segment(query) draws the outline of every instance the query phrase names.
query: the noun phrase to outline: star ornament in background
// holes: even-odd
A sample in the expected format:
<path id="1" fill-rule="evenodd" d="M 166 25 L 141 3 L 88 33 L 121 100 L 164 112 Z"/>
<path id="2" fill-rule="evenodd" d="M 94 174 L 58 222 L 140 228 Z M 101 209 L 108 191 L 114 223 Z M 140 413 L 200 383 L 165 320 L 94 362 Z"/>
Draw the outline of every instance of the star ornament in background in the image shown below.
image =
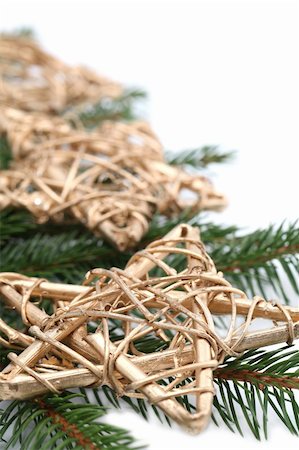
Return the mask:
<path id="1" fill-rule="evenodd" d="M 259 297 L 249 300 L 243 292 L 233 287 L 216 268 L 200 240 L 198 228 L 180 224 L 163 238 L 152 243 L 132 257 L 125 269 L 94 269 L 89 272 L 82 286 L 52 283 L 42 279 L 28 278 L 18 274 L 6 273 L 1 274 L 1 293 L 5 303 L 20 313 L 24 324 L 28 327 L 29 334 L 16 331 L 0 321 L 0 330 L 7 336 L 7 340 L 2 339 L 9 348 L 23 350 L 18 356 L 12 352 L 7 355 L 11 363 L 0 374 L 0 398 L 5 399 L 24 399 L 50 392 L 58 393 L 67 388 L 107 385 L 114 389 L 117 395 L 144 398 L 158 407 L 168 416 L 189 432 L 198 433 L 205 428 L 210 419 L 214 393 L 213 373 L 227 355 L 238 356 L 245 350 L 286 341 L 290 343 L 299 336 L 299 310 L 266 301 Z M 252 331 L 251 326 L 255 318 L 275 321 L 275 325 L 266 329 Z M 55 312 L 49 317 L 35 301 L 42 298 L 51 299 Z M 215 321 L 219 314 L 229 317 L 227 328 L 218 333 Z M 190 412 L 179 399 L 186 395 L 193 400 L 194 410 Z M 148 343 L 148 353 L 141 353 L 140 345 L 142 341 Z M 174 259 L 177 269 L 173 268 Z"/>
<path id="2" fill-rule="evenodd" d="M 1 34 L 0 39 L 0 103 L 12 106 L 25 111 L 36 111 L 56 114 L 65 112 L 70 105 L 78 107 L 103 99 L 114 99 L 123 94 L 123 88 L 120 84 L 103 77 L 84 67 L 71 67 L 44 51 L 32 38 L 24 36 L 13 36 Z"/>
<path id="3" fill-rule="evenodd" d="M 177 215 L 188 210 L 194 214 L 201 210 L 220 210 L 226 206 L 226 200 L 222 194 L 217 193 L 208 179 L 202 176 L 188 174 L 184 169 L 170 165 L 164 159 L 162 146 L 148 124 L 144 122 L 123 123 L 119 122 L 105 122 L 93 131 L 74 129 L 65 119 L 39 113 L 28 113 L 5 107 L 0 109 L 0 132 L 5 133 L 12 150 L 14 159 L 9 170 L 1 171 L 0 192 L 0 210 L 10 206 L 29 210 L 40 224 L 50 220 L 60 223 L 81 223 L 96 235 L 103 236 L 121 251 L 136 245 L 147 231 L 153 215 L 158 212 L 167 216 Z M 190 194 L 189 198 L 184 195 L 187 190 Z"/>
<path id="4" fill-rule="evenodd" d="M 177 216 L 181 212 L 192 211 L 193 215 L 204 209 L 220 210 L 227 204 L 224 196 L 216 192 L 207 177 L 190 175 L 181 168 L 168 165 L 164 158 L 161 144 L 146 122 L 101 122 L 100 126 L 88 131 L 82 125 L 79 112 L 84 111 L 101 101 L 119 100 L 126 95 L 122 86 L 81 67 L 70 67 L 41 49 L 35 41 L 29 37 L 2 35 L 0 39 L 0 134 L 6 138 L 13 157 L 9 170 L 2 171 L 0 183 L 0 210 L 10 206 L 29 210 L 40 224 L 50 220 L 63 224 L 81 223 L 94 233 L 108 240 L 120 251 L 135 246 L 146 232 L 154 213 Z"/>

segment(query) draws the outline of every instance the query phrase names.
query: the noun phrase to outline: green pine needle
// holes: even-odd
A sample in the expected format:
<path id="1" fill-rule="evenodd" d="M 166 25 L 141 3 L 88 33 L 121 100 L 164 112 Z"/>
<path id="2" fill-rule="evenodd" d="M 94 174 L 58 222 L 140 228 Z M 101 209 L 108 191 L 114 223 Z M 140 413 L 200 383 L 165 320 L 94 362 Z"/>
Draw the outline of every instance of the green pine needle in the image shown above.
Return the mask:
<path id="1" fill-rule="evenodd" d="M 116 265 L 123 268 L 128 258 L 132 255 L 132 251 L 120 254 L 80 225 L 36 224 L 28 212 L 8 209 L 0 212 L 1 262 L 1 270 L 21 272 L 28 275 L 48 277 L 49 279 L 73 282 L 80 282 L 91 267 L 110 267 Z M 233 285 L 245 291 L 249 296 L 260 295 L 267 298 L 267 290 L 271 287 L 275 295 L 288 303 L 290 302 L 283 277 L 288 281 L 295 295 L 299 295 L 298 274 L 299 267 L 299 229 L 297 223 L 281 225 L 277 227 L 271 226 L 265 229 L 260 229 L 248 234 L 241 234 L 235 226 L 223 226 L 204 222 L 196 216 L 188 222 L 200 226 L 202 239 L 217 267 Z M 167 220 L 157 216 L 153 221 L 147 234 L 139 245 L 140 249 L 153 240 L 161 237 L 179 223 L 189 220 L 186 214 L 174 219 Z M 173 266 L 178 269 L 183 260 L 179 256 L 172 261 Z"/>
<path id="2" fill-rule="evenodd" d="M 5 136 L 1 136 L 0 134 L 0 170 L 3 170 L 8 169 L 9 166 L 12 158 L 11 150 L 9 145 Z"/>
<path id="3" fill-rule="evenodd" d="M 288 281 L 295 295 L 299 295 L 298 271 L 299 269 L 299 230 L 298 223 L 296 222 L 288 225 L 284 223 L 279 226 L 270 225 L 267 229 L 259 229 L 249 234 L 241 236 L 237 235 L 232 236 L 224 243 L 212 242 L 211 246 L 210 255 L 214 260 L 218 269 L 222 271 L 232 284 L 247 292 L 248 296 L 260 295 L 267 298 L 267 289 L 271 287 L 275 295 L 289 304 L 290 300 L 283 277 Z"/>
<path id="4" fill-rule="evenodd" d="M 193 168 L 205 168 L 212 164 L 216 164 L 230 162 L 235 156 L 235 151 L 224 152 L 219 150 L 217 146 L 206 146 L 190 150 L 180 151 L 174 154 L 173 152 L 166 152 L 166 158 L 170 164 L 175 165 L 186 166 L 190 166 Z"/>
<path id="5" fill-rule="evenodd" d="M 241 423 L 245 423 L 257 439 L 267 438 L 269 433 L 269 413 L 271 409 L 292 434 L 299 435 L 299 403 L 298 394 L 294 391 L 299 389 L 299 352 L 295 350 L 290 351 L 288 346 L 277 350 L 270 351 L 260 350 L 250 350 L 241 357 L 236 359 L 229 357 L 221 367 L 215 371 L 215 382 L 217 386 L 217 394 L 214 400 L 214 418 L 216 423 L 219 418 L 233 431 L 243 434 Z"/>
<path id="6" fill-rule="evenodd" d="M 140 449 L 145 447 L 136 446 L 134 439 L 127 431 L 100 421 L 107 411 L 104 407 L 89 403 L 84 395 L 65 392 L 59 396 L 55 395 L 30 401 L 12 401 L 5 409 L 0 412 L 0 438 L 6 450 L 18 445 L 19 450 L 75 449 L 89 450 L 104 449 L 119 450 Z"/>
<path id="7" fill-rule="evenodd" d="M 85 127 L 91 129 L 97 127 L 103 120 L 121 120 L 130 121 L 136 118 L 136 101 L 144 99 L 146 95 L 144 91 L 137 89 L 133 89 L 129 90 L 126 90 L 121 96 L 116 99 L 106 99 L 102 100 L 98 103 L 89 106 L 79 114 L 79 118 Z"/>

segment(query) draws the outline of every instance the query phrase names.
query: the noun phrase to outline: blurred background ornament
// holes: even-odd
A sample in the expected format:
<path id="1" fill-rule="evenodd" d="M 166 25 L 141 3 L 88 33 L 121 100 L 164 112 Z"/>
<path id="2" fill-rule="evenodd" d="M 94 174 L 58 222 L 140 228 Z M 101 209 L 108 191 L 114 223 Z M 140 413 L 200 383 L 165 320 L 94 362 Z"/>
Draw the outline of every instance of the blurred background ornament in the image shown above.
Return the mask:
<path id="1" fill-rule="evenodd" d="M 121 85 L 99 75 L 84 67 L 71 67 L 41 49 L 35 41 L 28 36 L 0 35 L 0 103 L 23 110 L 53 113 L 61 113 L 67 109 L 70 104 L 79 106 L 105 98 L 114 98 L 122 95 L 123 89 Z"/>
<path id="2" fill-rule="evenodd" d="M 147 231 L 149 222 L 157 211 L 168 216 L 178 215 L 187 211 L 195 213 L 201 210 L 220 210 L 227 204 L 224 196 L 216 192 L 210 181 L 204 176 L 187 174 L 186 169 L 169 165 L 164 158 L 161 144 L 147 123 L 138 121 L 127 123 L 106 121 L 91 131 L 74 129 L 65 119 L 37 113 L 28 113 L 10 108 L 1 108 L 0 129 L 11 146 L 14 158 L 8 170 L 1 172 L 0 195 L 0 210 L 10 206 L 28 209 L 40 224 L 50 220 L 60 223 L 69 223 L 77 221 L 83 224 L 97 235 L 103 236 L 120 250 L 135 246 Z"/>

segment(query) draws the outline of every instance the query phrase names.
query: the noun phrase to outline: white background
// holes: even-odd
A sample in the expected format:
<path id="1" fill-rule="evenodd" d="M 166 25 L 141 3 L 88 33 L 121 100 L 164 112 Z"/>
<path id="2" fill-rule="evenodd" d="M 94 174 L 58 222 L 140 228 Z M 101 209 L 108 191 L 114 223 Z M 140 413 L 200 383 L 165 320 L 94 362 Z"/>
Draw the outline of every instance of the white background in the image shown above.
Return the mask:
<path id="1" fill-rule="evenodd" d="M 217 144 L 224 149 L 235 149 L 239 152 L 236 161 L 226 167 L 214 168 L 216 186 L 227 194 L 231 205 L 220 216 L 212 215 L 213 220 L 253 228 L 279 222 L 285 219 L 294 220 L 298 215 L 299 138 L 298 133 L 299 114 L 298 89 L 299 44 L 298 39 L 298 3 L 289 1 L 227 1 L 119 1 L 28 1 L 2 0 L 0 6 L 0 30 L 11 30 L 25 25 L 33 28 L 45 48 L 69 63 L 83 63 L 127 85 L 139 86 L 149 93 L 147 109 L 149 120 L 167 149 L 179 150 L 207 144 Z M 218 446 L 223 449 L 241 446 L 243 450 L 249 449 L 298 448 L 298 439 L 291 436 L 274 417 L 271 427 L 270 441 L 258 443 L 247 433 L 245 439 L 233 434 L 223 426 L 218 430 L 212 423 L 206 432 L 196 437 L 189 436 L 178 430 L 159 425 L 154 418 L 149 424 L 132 412 L 112 412 L 108 418 L 110 422 L 131 429 L 136 437 L 149 444 L 151 450 L 170 449 L 197 449 Z"/>

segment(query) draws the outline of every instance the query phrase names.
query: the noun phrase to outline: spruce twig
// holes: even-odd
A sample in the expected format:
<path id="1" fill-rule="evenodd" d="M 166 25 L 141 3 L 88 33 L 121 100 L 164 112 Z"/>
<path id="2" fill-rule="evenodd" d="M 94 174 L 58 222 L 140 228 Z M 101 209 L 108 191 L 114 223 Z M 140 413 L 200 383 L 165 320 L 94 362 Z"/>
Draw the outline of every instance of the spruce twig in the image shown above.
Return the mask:
<path id="1" fill-rule="evenodd" d="M 261 428 L 265 438 L 268 438 L 269 426 L 269 411 L 271 409 L 292 434 L 299 435 L 299 407 L 297 390 L 299 389 L 298 367 L 299 361 L 299 353 L 296 349 L 289 351 L 289 347 L 284 347 L 278 350 L 265 351 L 261 350 L 252 350 L 247 352 L 240 358 L 227 358 L 226 363 L 215 372 L 215 382 L 218 388 L 217 396 L 214 401 L 214 420 L 218 415 L 232 431 L 236 430 L 243 434 L 240 417 L 240 411 L 249 428 L 257 439 L 262 439 Z"/>
<path id="2" fill-rule="evenodd" d="M 22 450 L 49 449 L 53 448 L 62 450 L 72 448 L 85 450 L 108 449 L 115 449 L 124 450 L 145 448 L 136 445 L 133 439 L 128 432 L 120 428 L 99 421 L 106 413 L 106 408 L 89 403 L 87 397 L 82 394 L 72 394 L 67 392 L 58 396 L 54 395 L 26 402 L 14 401 L 0 414 L 0 438 L 4 444 L 4 449 L 9 449 L 16 445 Z"/>
<path id="3" fill-rule="evenodd" d="M 131 89 L 125 91 L 121 96 L 116 99 L 111 99 L 103 100 L 96 104 L 88 106 L 86 109 L 79 113 L 79 117 L 82 123 L 85 127 L 90 129 L 96 127 L 104 120 L 132 120 L 137 118 L 135 102 L 144 99 L 146 95 L 145 92 L 139 89 Z"/>
<path id="4" fill-rule="evenodd" d="M 180 151 L 176 153 L 170 152 L 166 153 L 166 157 L 170 164 L 176 165 L 180 165 L 189 166 L 193 168 L 205 168 L 212 164 L 226 163 L 231 161 L 235 156 L 235 151 L 230 151 L 226 152 L 219 150 L 217 146 L 204 146 L 196 149 Z"/>

